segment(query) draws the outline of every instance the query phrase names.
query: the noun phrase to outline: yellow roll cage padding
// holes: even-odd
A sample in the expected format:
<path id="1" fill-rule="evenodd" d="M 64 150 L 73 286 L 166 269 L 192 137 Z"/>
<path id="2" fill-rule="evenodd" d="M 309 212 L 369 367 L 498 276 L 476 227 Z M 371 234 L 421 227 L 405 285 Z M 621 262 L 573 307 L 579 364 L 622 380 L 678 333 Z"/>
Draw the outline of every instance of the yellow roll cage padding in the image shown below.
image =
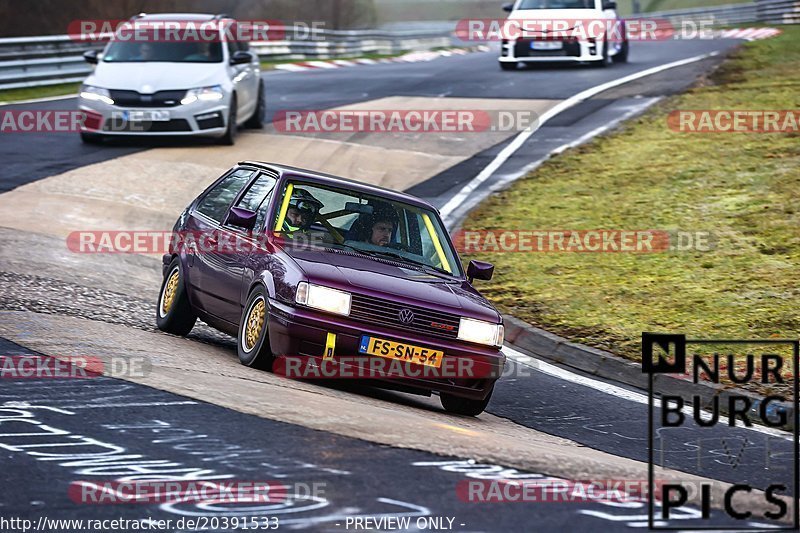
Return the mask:
<path id="1" fill-rule="evenodd" d="M 443 267 L 448 273 L 453 274 L 452 270 L 439 240 L 438 235 L 427 213 L 421 213 L 423 220 L 432 240 L 436 252 Z"/>
<path id="2" fill-rule="evenodd" d="M 287 213 L 293 190 L 294 185 L 290 182 L 287 186 L 285 194 L 278 217 L 276 223 L 274 230 L 276 232 L 282 231 L 284 221 Z"/>

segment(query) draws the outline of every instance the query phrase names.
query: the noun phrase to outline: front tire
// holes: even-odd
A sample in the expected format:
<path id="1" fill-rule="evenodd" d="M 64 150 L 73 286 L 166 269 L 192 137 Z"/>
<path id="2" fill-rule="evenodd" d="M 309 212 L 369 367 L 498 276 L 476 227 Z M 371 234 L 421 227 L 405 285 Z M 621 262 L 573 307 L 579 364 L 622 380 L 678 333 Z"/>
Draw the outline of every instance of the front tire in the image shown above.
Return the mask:
<path id="1" fill-rule="evenodd" d="M 268 329 L 269 310 L 267 293 L 263 285 L 258 285 L 251 293 L 244 308 L 239 327 L 239 331 L 237 336 L 238 356 L 241 363 L 246 366 L 266 370 L 272 370 L 274 358 L 270 348 Z"/>
<path id="2" fill-rule="evenodd" d="M 493 389 L 484 400 L 474 400 L 451 395 L 444 393 L 440 393 L 440 400 L 443 407 L 447 412 L 467 416 L 476 416 L 482 413 L 488 405 L 493 393 Z"/>
<path id="3" fill-rule="evenodd" d="M 612 58 L 609 55 L 608 45 L 608 41 L 606 39 L 603 43 L 603 47 L 602 58 L 599 65 L 600 67 L 605 68 L 611 66 L 612 62 Z"/>
<path id="4" fill-rule="evenodd" d="M 499 62 L 501 70 L 506 71 L 512 71 L 517 70 L 518 66 L 518 62 Z"/>
<path id="5" fill-rule="evenodd" d="M 102 134 L 84 132 L 80 132 L 80 136 L 81 140 L 84 144 L 90 144 L 94 145 L 101 144 L 104 138 Z"/>
<path id="6" fill-rule="evenodd" d="M 623 42 L 623 43 L 619 52 L 612 58 L 615 63 L 628 63 L 629 48 L 629 44 L 627 40 Z"/>
<path id="7" fill-rule="evenodd" d="M 156 315 L 156 322 L 159 329 L 165 332 L 180 336 L 186 336 L 194 328 L 197 318 L 192 309 L 185 288 L 184 278 L 179 257 L 175 257 L 169 266 L 161 288 Z"/>
<path id="8" fill-rule="evenodd" d="M 231 101 L 228 117 L 228 125 L 225 133 L 219 142 L 224 145 L 231 146 L 235 144 L 235 140 L 238 128 L 237 123 L 237 103 L 236 96 L 233 94 Z"/>
<path id="9" fill-rule="evenodd" d="M 253 115 L 249 118 L 245 124 L 246 128 L 257 129 L 263 129 L 264 125 L 264 119 L 266 112 L 266 106 L 263 83 L 259 82 L 257 107 Z"/>

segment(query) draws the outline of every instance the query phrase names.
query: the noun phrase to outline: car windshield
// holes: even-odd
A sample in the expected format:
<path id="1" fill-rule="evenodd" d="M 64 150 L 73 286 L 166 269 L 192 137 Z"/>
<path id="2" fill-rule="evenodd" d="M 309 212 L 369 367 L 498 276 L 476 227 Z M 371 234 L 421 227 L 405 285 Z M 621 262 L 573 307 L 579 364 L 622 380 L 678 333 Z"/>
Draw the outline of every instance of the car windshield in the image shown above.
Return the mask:
<path id="1" fill-rule="evenodd" d="M 461 269 L 438 215 L 432 210 L 372 195 L 347 190 L 324 187 L 300 182 L 289 182 L 279 202 L 273 230 L 287 239 L 316 247 L 360 253 L 371 257 L 403 263 L 415 268 L 455 276 L 461 274 Z"/>
<path id="2" fill-rule="evenodd" d="M 103 55 L 103 62 L 164 62 L 197 63 L 217 63 L 222 61 L 222 46 L 220 42 L 161 42 L 139 41 L 112 41 L 108 46 Z"/>
<path id="3" fill-rule="evenodd" d="M 523 10 L 548 9 L 592 9 L 596 6 L 594 0 L 523 0 L 516 9 Z"/>

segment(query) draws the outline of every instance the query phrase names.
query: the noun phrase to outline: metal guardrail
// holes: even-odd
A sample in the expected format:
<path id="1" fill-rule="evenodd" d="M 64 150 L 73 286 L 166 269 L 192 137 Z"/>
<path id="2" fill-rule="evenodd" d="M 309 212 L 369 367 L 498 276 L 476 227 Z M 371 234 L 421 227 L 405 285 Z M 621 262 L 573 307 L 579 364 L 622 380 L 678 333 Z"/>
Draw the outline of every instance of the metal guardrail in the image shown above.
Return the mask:
<path id="1" fill-rule="evenodd" d="M 452 42 L 452 32 L 424 30 L 404 31 L 358 30 L 314 30 L 314 38 L 307 40 L 282 40 L 255 42 L 251 43 L 251 48 L 263 60 L 293 60 L 343 58 L 374 54 L 394 54 L 406 51 L 419 51 L 450 46 Z M 81 42 L 68 35 L 38 37 L 0 38 L 0 89 L 41 86 L 82 81 L 92 70 L 92 66 L 84 62 L 82 54 L 89 49 L 102 50 L 106 42 Z M 287 27 L 287 34 L 294 34 L 290 30 L 296 29 Z M 297 27 L 300 32 L 307 30 Z"/>
<path id="2" fill-rule="evenodd" d="M 449 46 L 453 43 L 452 32 L 443 29 L 402 31 L 370 30 L 324 30 L 316 30 L 315 40 L 296 40 L 268 41 L 252 43 L 252 49 L 264 60 L 291 60 L 343 58 L 372 54 L 394 54 L 403 51 L 417 51 Z M 38 37 L 0 38 L 0 89 L 40 86 L 83 81 L 93 68 L 82 60 L 81 54 L 89 48 L 101 49 L 104 43 L 81 43 L 67 35 Z M 703 8 L 654 12 L 634 16 L 629 18 L 664 18 L 676 26 L 686 21 L 717 26 L 726 26 L 746 23 L 783 24 L 800 24 L 800 0 L 758 0 L 752 3 L 734 4 Z M 286 30 L 306 31 L 306 29 L 286 27 Z"/>

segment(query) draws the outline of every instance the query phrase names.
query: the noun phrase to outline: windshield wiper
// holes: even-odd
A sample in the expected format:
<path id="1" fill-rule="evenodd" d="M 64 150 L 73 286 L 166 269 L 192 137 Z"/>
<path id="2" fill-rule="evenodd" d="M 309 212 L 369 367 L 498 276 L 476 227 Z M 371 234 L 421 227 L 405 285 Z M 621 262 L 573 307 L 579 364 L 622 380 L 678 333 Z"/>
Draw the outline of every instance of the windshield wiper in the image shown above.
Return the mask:
<path id="1" fill-rule="evenodd" d="M 431 265 L 410 259 L 398 253 L 389 250 L 385 251 L 377 251 L 360 249 L 354 246 L 342 243 L 340 245 L 372 258 L 376 258 L 387 257 L 400 259 L 401 261 L 419 268 L 428 273 L 434 274 L 440 277 L 446 276 L 446 279 L 452 279 L 453 275 L 450 273 Z"/>

